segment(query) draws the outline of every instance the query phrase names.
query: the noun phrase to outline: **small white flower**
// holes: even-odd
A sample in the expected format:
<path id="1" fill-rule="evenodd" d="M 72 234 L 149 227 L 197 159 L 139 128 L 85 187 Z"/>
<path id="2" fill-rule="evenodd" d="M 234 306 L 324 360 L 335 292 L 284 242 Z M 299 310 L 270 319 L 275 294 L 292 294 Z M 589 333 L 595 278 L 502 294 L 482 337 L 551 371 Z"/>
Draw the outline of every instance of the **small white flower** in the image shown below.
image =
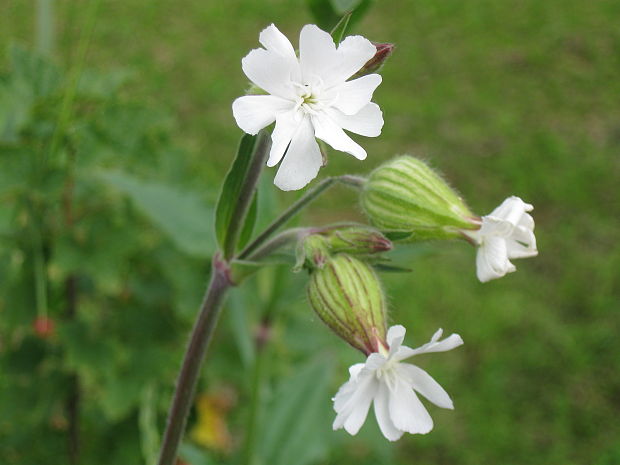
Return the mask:
<path id="1" fill-rule="evenodd" d="M 337 415 L 333 425 L 334 430 L 344 428 L 348 433 L 355 435 L 364 423 L 370 407 L 373 402 L 375 415 L 383 435 L 390 441 L 398 440 L 406 431 L 412 434 L 427 434 L 433 427 L 433 421 L 423 404 L 416 395 L 416 391 L 433 403 L 442 408 L 453 409 L 453 403 L 446 392 L 427 372 L 412 364 L 401 362 L 407 358 L 424 353 L 448 351 L 463 344 L 461 337 L 455 333 L 441 341 L 442 329 L 438 330 L 428 343 L 414 349 L 402 345 L 406 330 L 403 326 L 397 325 L 390 328 L 387 334 L 388 350 L 384 349 L 379 353 L 371 353 L 365 362 L 349 367 L 350 379 L 339 390 L 333 400 Z"/>
<path id="2" fill-rule="evenodd" d="M 516 267 L 511 263 L 509 259 L 532 257 L 538 254 L 534 232 L 534 221 L 531 215 L 527 213 L 533 210 L 533 206 L 524 202 L 518 197 L 512 196 L 507 199 L 489 215 L 482 217 L 482 224 L 480 230 L 464 232 L 479 245 L 476 261 L 478 279 L 483 282 L 502 277 L 508 273 L 516 271 Z"/>
<path id="3" fill-rule="evenodd" d="M 242 61 L 242 69 L 251 82 L 271 95 L 248 95 L 236 99 L 232 106 L 234 116 L 239 127 L 247 133 L 254 134 L 275 121 L 275 128 L 272 134 L 272 146 L 267 165 L 274 166 L 282 161 L 273 183 L 283 190 L 298 190 L 315 178 L 324 161 L 315 137 L 322 140 L 337 150 L 347 152 L 361 160 L 366 158 L 366 151 L 349 137 L 343 130 L 370 137 L 379 136 L 383 123 L 382 113 L 378 106 L 371 102 L 372 94 L 383 78 L 377 74 L 370 74 L 351 81 L 346 81 L 363 67 L 376 53 L 376 46 L 361 36 L 349 36 L 336 47 L 331 36 L 314 25 L 305 25 L 300 33 L 299 58 L 289 40 L 272 24 L 260 33 L 259 40 L 264 48 L 253 49 Z"/>

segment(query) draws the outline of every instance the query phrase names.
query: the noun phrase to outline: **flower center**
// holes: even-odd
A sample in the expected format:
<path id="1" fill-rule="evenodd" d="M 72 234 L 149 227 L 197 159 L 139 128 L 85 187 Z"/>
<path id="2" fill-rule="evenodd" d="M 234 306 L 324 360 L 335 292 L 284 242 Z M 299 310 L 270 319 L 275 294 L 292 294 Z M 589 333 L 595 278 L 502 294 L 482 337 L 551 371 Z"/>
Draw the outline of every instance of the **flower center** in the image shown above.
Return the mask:
<path id="1" fill-rule="evenodd" d="M 376 377 L 381 380 L 392 390 L 397 385 L 398 371 L 396 368 L 398 362 L 392 360 L 388 360 L 386 364 L 382 367 L 376 371 Z"/>

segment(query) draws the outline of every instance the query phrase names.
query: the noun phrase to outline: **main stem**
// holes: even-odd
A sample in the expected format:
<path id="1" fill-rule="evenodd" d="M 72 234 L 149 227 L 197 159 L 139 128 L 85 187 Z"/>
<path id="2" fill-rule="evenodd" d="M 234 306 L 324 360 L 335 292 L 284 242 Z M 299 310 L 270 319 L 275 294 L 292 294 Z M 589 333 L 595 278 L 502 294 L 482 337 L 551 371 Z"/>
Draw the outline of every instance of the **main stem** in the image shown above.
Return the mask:
<path id="1" fill-rule="evenodd" d="M 202 303 L 199 316 L 195 323 L 177 382 L 174 398 L 169 414 L 159 458 L 158 465 L 174 465 L 193 399 L 201 367 L 214 331 L 226 292 L 232 284 L 229 279 L 227 264 L 215 256 L 209 285 Z"/>

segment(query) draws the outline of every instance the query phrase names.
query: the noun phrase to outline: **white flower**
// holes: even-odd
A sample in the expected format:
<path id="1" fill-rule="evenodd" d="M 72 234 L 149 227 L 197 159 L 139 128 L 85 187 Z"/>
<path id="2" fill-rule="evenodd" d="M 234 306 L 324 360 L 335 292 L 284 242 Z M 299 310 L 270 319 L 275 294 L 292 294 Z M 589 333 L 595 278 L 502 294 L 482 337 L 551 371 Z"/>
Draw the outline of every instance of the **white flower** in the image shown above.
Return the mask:
<path id="1" fill-rule="evenodd" d="M 370 137 L 379 136 L 383 123 L 382 113 L 378 106 L 371 102 L 372 94 L 383 78 L 377 74 L 370 74 L 351 81 L 346 81 L 364 66 L 376 53 L 376 46 L 361 36 L 349 36 L 336 48 L 331 36 L 314 25 L 305 25 L 300 33 L 299 58 L 289 40 L 272 24 L 260 33 L 259 40 L 264 47 L 252 50 L 242 61 L 242 69 L 251 82 L 271 95 L 248 95 L 236 99 L 232 106 L 234 116 L 239 127 L 247 133 L 254 134 L 275 121 L 276 125 L 272 135 L 272 146 L 267 165 L 274 166 L 284 158 L 273 182 L 283 190 L 298 190 L 314 179 L 323 163 L 323 158 L 315 137 L 322 140 L 337 150 L 347 152 L 361 160 L 366 158 L 366 151 L 349 137 L 343 130 Z"/>
<path id="2" fill-rule="evenodd" d="M 374 401 L 374 412 L 380 428 L 384 436 L 391 441 L 397 440 L 406 432 L 413 434 L 427 434 L 433 427 L 433 422 L 425 407 L 416 395 L 416 391 L 433 403 L 442 408 L 453 409 L 453 404 L 447 393 L 427 372 L 416 366 L 402 361 L 412 356 L 424 353 L 448 351 L 463 344 L 461 337 L 455 333 L 441 341 L 442 329 L 438 330 L 429 342 L 416 349 L 401 345 L 406 331 L 403 326 L 397 325 L 390 328 L 387 334 L 388 350 L 370 354 L 365 362 L 349 367 L 350 379 L 339 390 L 334 399 L 334 408 L 337 413 L 333 426 L 334 430 L 343 428 L 353 436 L 357 433 L 366 419 L 370 406 Z"/>
<path id="3" fill-rule="evenodd" d="M 524 202 L 518 197 L 512 196 L 507 199 L 489 215 L 482 217 L 482 224 L 480 230 L 464 232 L 479 245 L 476 261 L 478 279 L 483 282 L 502 277 L 508 273 L 516 271 L 516 267 L 511 263 L 509 259 L 532 257 L 538 254 L 534 232 L 534 221 L 531 215 L 527 213 L 533 210 L 533 206 Z"/>

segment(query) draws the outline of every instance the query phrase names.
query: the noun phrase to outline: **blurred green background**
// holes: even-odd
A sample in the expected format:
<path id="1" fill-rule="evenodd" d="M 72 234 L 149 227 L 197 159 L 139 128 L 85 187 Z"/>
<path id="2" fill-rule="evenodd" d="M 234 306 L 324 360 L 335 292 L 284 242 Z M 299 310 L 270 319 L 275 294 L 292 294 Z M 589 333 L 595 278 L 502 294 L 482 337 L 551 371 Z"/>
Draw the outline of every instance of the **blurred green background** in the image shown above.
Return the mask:
<path id="1" fill-rule="evenodd" d="M 466 344 L 457 351 L 418 360 L 452 395 L 455 412 L 429 407 L 437 426 L 429 436 L 406 436 L 394 445 L 381 438 L 372 416 L 356 439 L 331 430 L 330 398 L 347 376 L 346 367 L 362 358 L 329 333 L 311 312 L 303 296 L 304 277 L 281 269 L 265 270 L 231 295 L 209 357 L 182 457 L 190 465 L 242 463 L 253 374 L 261 359 L 257 452 L 265 464 L 403 464 L 620 465 L 620 247 L 617 242 L 620 229 L 620 2 L 615 0 L 376 1 L 354 30 L 372 40 L 396 43 L 396 51 L 382 72 L 384 80 L 374 96 L 385 116 L 383 136 L 361 141 L 370 154 L 364 163 L 334 151 L 320 176 L 366 172 L 397 153 L 423 156 L 442 171 L 478 214 L 487 214 L 507 196 L 516 194 L 535 206 L 539 258 L 517 261 L 518 272 L 483 285 L 475 279 L 474 250 L 462 243 L 414 246 L 394 258 L 413 272 L 384 275 L 392 320 L 408 327 L 407 345 L 423 344 L 438 327 L 461 334 Z M 225 2 L 112 0 L 55 2 L 56 45 L 52 55 L 57 68 L 30 55 L 36 41 L 36 1 L 1 0 L 0 50 L 9 50 L 1 62 L 0 130 L 0 464 L 139 464 L 152 462 L 184 345 L 206 280 L 211 249 L 209 215 L 241 133 L 233 121 L 230 104 L 247 86 L 239 60 L 258 43 L 258 33 L 272 21 L 295 42 L 299 29 L 314 19 L 303 0 L 232 0 Z M 311 206 L 303 222 L 317 224 L 362 218 L 353 191 L 337 187 Z M 266 169 L 261 190 L 261 225 L 299 194 L 276 192 L 271 183 L 274 169 Z M 273 340 L 260 355 L 253 346 L 254 327 L 267 315 L 274 318 Z M 54 330 L 32 326 L 47 310 Z"/>

